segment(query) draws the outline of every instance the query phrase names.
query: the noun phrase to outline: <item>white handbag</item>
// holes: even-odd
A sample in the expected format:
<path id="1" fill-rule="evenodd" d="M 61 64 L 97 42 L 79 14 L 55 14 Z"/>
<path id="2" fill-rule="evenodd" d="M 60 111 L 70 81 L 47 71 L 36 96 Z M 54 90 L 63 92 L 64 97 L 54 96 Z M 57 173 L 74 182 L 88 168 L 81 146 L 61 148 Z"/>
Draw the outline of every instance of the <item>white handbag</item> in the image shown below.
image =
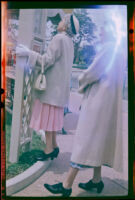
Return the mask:
<path id="1" fill-rule="evenodd" d="M 41 72 L 38 76 L 36 80 L 34 85 L 34 89 L 41 91 L 45 91 L 46 87 L 46 78 L 44 72 L 43 59 L 42 57 L 41 70 Z"/>

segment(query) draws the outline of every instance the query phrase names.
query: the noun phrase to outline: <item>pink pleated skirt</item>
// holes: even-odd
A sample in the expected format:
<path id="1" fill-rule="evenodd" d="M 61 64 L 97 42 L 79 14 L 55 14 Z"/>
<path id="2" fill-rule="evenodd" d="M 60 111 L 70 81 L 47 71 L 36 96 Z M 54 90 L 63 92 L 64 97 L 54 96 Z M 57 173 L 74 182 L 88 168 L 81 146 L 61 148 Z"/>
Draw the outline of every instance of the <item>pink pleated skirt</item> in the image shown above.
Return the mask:
<path id="1" fill-rule="evenodd" d="M 29 127 L 35 130 L 36 131 L 42 130 L 47 131 L 60 131 L 62 129 L 63 125 L 64 112 L 64 108 L 62 107 L 55 106 L 44 103 L 42 103 L 37 99 L 36 99 L 33 105 L 32 112 L 32 114 Z"/>

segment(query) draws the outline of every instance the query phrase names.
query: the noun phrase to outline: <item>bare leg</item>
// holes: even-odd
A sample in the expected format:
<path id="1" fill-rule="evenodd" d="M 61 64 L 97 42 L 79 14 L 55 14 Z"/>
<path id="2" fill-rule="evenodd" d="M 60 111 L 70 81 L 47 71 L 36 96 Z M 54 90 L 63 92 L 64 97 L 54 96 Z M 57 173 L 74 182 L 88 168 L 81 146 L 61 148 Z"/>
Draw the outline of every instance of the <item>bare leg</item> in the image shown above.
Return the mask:
<path id="1" fill-rule="evenodd" d="M 94 172 L 92 181 L 93 183 L 97 183 L 101 181 L 101 166 L 99 167 L 94 167 Z"/>
<path id="2" fill-rule="evenodd" d="M 67 176 L 63 183 L 63 187 L 66 188 L 71 188 L 75 178 L 79 170 L 80 169 L 70 167 L 70 168 L 68 172 Z"/>
<path id="3" fill-rule="evenodd" d="M 57 141 L 56 140 L 57 132 L 53 132 L 52 137 L 52 144 L 53 148 L 54 148 L 58 147 Z"/>
<path id="4" fill-rule="evenodd" d="M 52 152 L 53 150 L 52 138 L 53 132 L 47 132 L 46 130 L 46 142 L 45 153 L 48 154 Z"/>

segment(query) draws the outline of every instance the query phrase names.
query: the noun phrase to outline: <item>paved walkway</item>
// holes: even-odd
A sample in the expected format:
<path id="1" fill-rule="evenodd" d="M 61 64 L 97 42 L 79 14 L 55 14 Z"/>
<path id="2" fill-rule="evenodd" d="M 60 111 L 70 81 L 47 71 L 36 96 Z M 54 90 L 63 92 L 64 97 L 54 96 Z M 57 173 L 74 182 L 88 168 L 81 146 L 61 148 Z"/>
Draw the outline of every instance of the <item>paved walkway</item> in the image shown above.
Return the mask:
<path id="1" fill-rule="evenodd" d="M 55 184 L 53 183 L 61 182 L 65 179 L 67 172 L 69 168 L 69 163 L 72 150 L 73 141 L 75 133 L 75 129 L 77 124 L 78 116 L 78 111 L 81 101 L 81 96 L 75 93 L 71 93 L 70 102 L 70 107 L 69 105 L 70 110 L 74 113 L 68 114 L 66 115 L 64 128 L 68 131 L 67 135 L 58 134 L 58 141 L 60 148 L 60 153 L 57 159 L 53 160 L 51 165 L 47 171 L 32 184 L 23 190 L 13 195 L 14 196 L 44 197 L 51 196 L 53 195 L 45 189 L 43 185 L 45 184 L 43 183 Z M 102 169 L 102 175 L 105 186 L 101 194 L 97 194 L 94 190 L 90 192 L 86 192 L 78 187 L 78 183 L 81 182 L 85 182 L 91 178 L 93 173 L 93 169 L 85 169 L 80 171 L 77 176 L 73 185 L 73 189 L 72 196 L 84 197 L 99 196 L 122 196 L 127 195 L 128 191 L 128 127 L 127 122 L 128 117 L 127 108 L 127 102 L 123 100 L 123 130 L 124 146 L 123 150 L 124 158 L 124 170 L 123 174 L 118 173 L 112 169 L 108 167 L 103 166 Z"/>

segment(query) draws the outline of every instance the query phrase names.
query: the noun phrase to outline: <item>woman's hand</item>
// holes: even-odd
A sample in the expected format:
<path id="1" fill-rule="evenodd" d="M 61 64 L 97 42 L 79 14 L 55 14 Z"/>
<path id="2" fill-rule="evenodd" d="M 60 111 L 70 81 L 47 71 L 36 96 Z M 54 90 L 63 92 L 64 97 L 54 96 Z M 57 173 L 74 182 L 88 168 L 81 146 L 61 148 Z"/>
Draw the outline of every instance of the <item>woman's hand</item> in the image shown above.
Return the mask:
<path id="1" fill-rule="evenodd" d="M 28 49 L 29 48 L 24 45 L 20 44 L 16 47 L 16 55 L 19 56 L 29 56 L 30 50 Z"/>

